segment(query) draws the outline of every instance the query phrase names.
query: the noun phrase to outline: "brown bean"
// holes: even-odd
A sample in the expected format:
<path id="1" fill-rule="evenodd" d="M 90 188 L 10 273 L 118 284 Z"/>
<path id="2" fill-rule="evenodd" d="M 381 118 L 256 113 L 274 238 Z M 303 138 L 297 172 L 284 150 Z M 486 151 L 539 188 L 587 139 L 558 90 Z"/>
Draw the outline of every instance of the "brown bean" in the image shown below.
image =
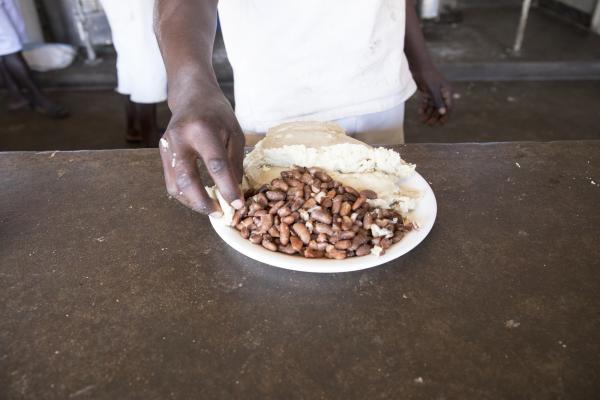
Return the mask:
<path id="1" fill-rule="evenodd" d="M 304 244 L 308 244 L 310 240 L 310 233 L 307 228 L 303 223 L 299 222 L 296 222 L 292 227 L 293 231 L 297 234 Z"/>
<path id="2" fill-rule="evenodd" d="M 293 224 L 296 220 L 297 219 L 294 215 L 294 213 L 291 213 L 293 214 L 281 218 L 281 222 L 286 224 L 289 225 Z"/>
<path id="3" fill-rule="evenodd" d="M 296 253 L 297 251 L 290 245 L 281 245 L 277 246 L 278 251 L 283 252 L 281 253 L 291 254 L 289 255 Z"/>
<path id="4" fill-rule="evenodd" d="M 320 250 L 309 248 L 307 248 L 304 252 L 304 256 L 307 258 L 321 258 L 324 256 L 324 252 Z"/>
<path id="5" fill-rule="evenodd" d="M 351 240 L 340 240 L 334 244 L 336 249 L 345 250 L 350 248 L 352 244 Z"/>
<path id="6" fill-rule="evenodd" d="M 358 197 L 359 196 L 359 192 L 353 188 L 349 186 L 344 186 L 344 189 L 346 193 L 349 193 L 353 195 Z"/>
<path id="7" fill-rule="evenodd" d="M 302 206 L 302 208 L 307 209 L 309 209 L 314 207 L 317 205 L 317 201 L 313 198 L 308 198 L 310 199 L 306 200 Z"/>
<path id="8" fill-rule="evenodd" d="M 284 200 L 286 197 L 286 193 L 278 190 L 270 190 L 266 192 L 265 193 L 267 200 L 276 201 Z"/>
<path id="9" fill-rule="evenodd" d="M 367 200 L 366 197 L 360 196 L 356 199 L 356 200 L 352 206 L 352 210 L 356 210 L 360 208 L 366 201 Z"/>
<path id="10" fill-rule="evenodd" d="M 342 216 L 348 216 L 350 213 L 352 209 L 352 208 L 351 204 L 347 202 L 343 202 L 341 205 L 339 213 Z"/>
<path id="11" fill-rule="evenodd" d="M 316 241 L 319 243 L 327 243 L 328 239 L 328 238 L 327 234 L 323 233 L 319 233 L 317 236 Z"/>
<path id="12" fill-rule="evenodd" d="M 236 226 L 240 223 L 241 219 L 241 215 L 242 215 L 239 210 L 236 210 L 233 215 L 232 220 L 231 226 Z"/>
<path id="13" fill-rule="evenodd" d="M 271 186 L 276 189 L 278 189 L 286 193 L 289 188 L 289 185 L 282 179 L 276 178 L 278 179 L 273 179 L 271 182 Z"/>
<path id="14" fill-rule="evenodd" d="M 314 227 L 314 231 L 318 233 L 319 234 L 324 234 L 331 235 L 333 232 L 331 226 L 327 224 L 323 223 L 317 222 Z"/>
<path id="15" fill-rule="evenodd" d="M 352 205 L 355 203 L 358 197 L 351 194 L 344 194 L 344 200 L 348 202 Z"/>
<path id="16" fill-rule="evenodd" d="M 361 245 L 365 244 L 369 240 L 367 236 L 364 234 L 357 234 L 352 240 L 352 245 L 350 248 L 354 250 L 358 249 Z"/>
<path id="17" fill-rule="evenodd" d="M 367 244 L 363 244 L 357 248 L 355 252 L 356 256 L 362 256 L 370 254 L 371 248 L 371 246 Z"/>
<path id="18" fill-rule="evenodd" d="M 242 226 L 240 230 L 239 228 L 240 234 L 244 239 L 248 239 L 250 235 L 250 232 L 248 228 L 244 226 Z"/>
<path id="19" fill-rule="evenodd" d="M 263 239 L 262 236 L 262 235 L 252 232 L 249 237 L 250 242 L 257 244 L 261 243 Z"/>
<path id="20" fill-rule="evenodd" d="M 290 204 L 290 209 L 293 211 L 295 211 L 302 207 L 305 202 L 303 198 L 297 197 L 299 198 L 294 198 L 292 202 Z"/>
<path id="21" fill-rule="evenodd" d="M 293 197 L 303 198 L 304 193 L 302 187 L 290 187 L 292 188 L 288 189 L 287 194 L 288 198 L 295 198 Z"/>
<path id="22" fill-rule="evenodd" d="M 268 231 L 269 234 L 273 237 L 278 238 L 280 237 L 280 233 L 278 228 L 276 226 L 272 226 Z"/>
<path id="23" fill-rule="evenodd" d="M 259 217 L 260 219 L 259 223 L 257 224 L 258 228 L 258 233 L 262 234 L 267 232 L 273 225 L 273 217 L 271 214 L 267 214 Z"/>
<path id="24" fill-rule="evenodd" d="M 273 202 L 268 205 L 270 205 L 269 214 L 274 214 L 286 203 L 284 202 L 286 201 L 282 200 L 273 203 Z"/>
<path id="25" fill-rule="evenodd" d="M 277 210 L 277 215 L 281 218 L 285 217 L 291 214 L 292 213 L 291 209 L 287 206 L 285 206 Z"/>
<path id="26" fill-rule="evenodd" d="M 300 251 L 302 249 L 303 243 L 299 238 L 294 236 L 290 236 L 290 244 L 292 248 L 296 251 Z"/>
<path id="27" fill-rule="evenodd" d="M 332 179 L 329 175 L 324 172 L 324 171 L 319 170 L 314 172 L 315 177 L 324 182 L 330 182 Z"/>
<path id="28" fill-rule="evenodd" d="M 285 182 L 290 188 L 291 190 L 291 187 L 300 188 L 301 188 L 305 185 L 299 180 L 294 178 L 289 178 L 291 179 L 286 179 Z"/>
<path id="29" fill-rule="evenodd" d="M 342 230 L 346 231 L 351 229 L 353 225 L 353 222 L 351 218 L 347 216 L 343 216 L 342 219 L 341 226 Z"/>
<path id="30" fill-rule="evenodd" d="M 354 231 L 350 230 L 346 230 L 339 233 L 339 237 L 341 240 L 352 239 L 356 236 L 356 233 Z"/>
<path id="31" fill-rule="evenodd" d="M 317 209 L 313 211 L 312 211 L 310 215 L 310 217 L 319 222 L 326 224 L 331 224 L 332 222 L 332 216 L 330 212 L 326 210 L 322 209 Z"/>
<path id="32" fill-rule="evenodd" d="M 345 259 L 347 256 L 347 252 L 341 249 L 336 249 L 334 248 L 327 252 L 327 256 L 334 259 Z"/>
<path id="33" fill-rule="evenodd" d="M 308 184 L 312 184 L 312 183 L 314 179 L 310 173 L 306 172 L 304 172 L 300 178 L 303 183 Z"/>
<path id="34" fill-rule="evenodd" d="M 381 238 L 380 243 L 379 241 L 380 248 L 381 246 L 384 250 L 389 248 L 390 246 L 391 248 L 392 243 L 391 239 L 385 238 Z"/>
<path id="35" fill-rule="evenodd" d="M 307 246 L 312 249 L 319 250 L 318 243 L 314 240 L 310 240 Z"/>
<path id="36" fill-rule="evenodd" d="M 376 192 L 375 192 L 372 190 L 366 189 L 359 192 L 360 196 L 364 197 L 368 199 L 375 199 L 378 197 Z"/>
<path id="37" fill-rule="evenodd" d="M 261 243 L 263 247 L 269 250 L 274 252 L 277 251 L 277 245 L 271 241 L 263 239 Z"/>
<path id="38" fill-rule="evenodd" d="M 281 244 L 286 245 L 289 243 L 290 233 L 289 229 L 289 225 L 285 223 L 281 223 L 279 226 L 279 239 L 281 243 Z"/>
<path id="39" fill-rule="evenodd" d="M 400 231 L 396 231 L 393 237 L 392 238 L 392 243 L 396 243 L 400 242 L 403 238 L 404 236 L 404 232 Z"/>
<path id="40" fill-rule="evenodd" d="M 248 217 L 241 221 L 241 224 L 247 227 L 251 226 L 253 223 L 253 219 L 252 217 Z"/>
<path id="41" fill-rule="evenodd" d="M 253 202 L 249 207 L 248 214 L 249 216 L 253 216 L 256 211 L 263 209 L 263 207 L 259 204 L 255 202 Z"/>
<path id="42" fill-rule="evenodd" d="M 337 195 L 333 198 L 332 202 L 332 206 L 331 210 L 333 214 L 337 214 L 340 212 L 341 204 L 342 206 L 343 196 L 341 195 Z"/>
<path id="43" fill-rule="evenodd" d="M 303 191 L 304 199 L 307 200 L 311 197 L 312 192 L 310 187 L 309 185 L 305 185 Z"/>
<path id="44" fill-rule="evenodd" d="M 375 222 L 376 225 L 382 228 L 387 227 L 390 223 L 390 221 L 386 219 L 376 219 Z"/>
<path id="45" fill-rule="evenodd" d="M 321 202 L 321 206 L 324 208 L 331 208 L 333 204 L 332 199 L 325 197 Z"/>
<path id="46" fill-rule="evenodd" d="M 254 198 L 255 202 L 261 206 L 261 208 L 264 208 L 268 203 L 268 199 L 263 192 L 261 192 L 254 196 Z"/>
<path id="47" fill-rule="evenodd" d="M 269 186 L 266 184 L 264 184 L 262 185 L 258 188 L 256 192 L 259 193 L 263 193 L 267 191 L 268 189 L 269 191 Z"/>
<path id="48" fill-rule="evenodd" d="M 268 214 L 268 211 L 263 209 L 259 210 L 254 213 L 254 217 L 260 217 Z"/>
<path id="49" fill-rule="evenodd" d="M 373 217 L 370 213 L 366 213 L 363 219 L 363 228 L 368 229 L 370 229 L 372 224 L 373 224 Z"/>
<path id="50" fill-rule="evenodd" d="M 281 171 L 280 174 L 281 178 L 284 179 L 292 179 L 294 177 L 293 172 L 288 170 L 289 171 Z"/>
<path id="51" fill-rule="evenodd" d="M 326 247 L 326 246 L 330 245 L 326 242 L 317 242 L 317 250 L 324 251 Z"/>

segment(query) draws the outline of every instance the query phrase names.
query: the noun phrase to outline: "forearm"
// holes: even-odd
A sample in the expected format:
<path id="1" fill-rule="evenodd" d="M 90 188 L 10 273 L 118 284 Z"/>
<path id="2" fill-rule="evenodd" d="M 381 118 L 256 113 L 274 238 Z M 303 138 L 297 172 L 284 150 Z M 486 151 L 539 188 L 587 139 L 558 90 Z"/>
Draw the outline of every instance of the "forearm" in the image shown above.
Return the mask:
<path id="1" fill-rule="evenodd" d="M 180 101 L 184 101 L 185 94 L 195 90 L 210 91 L 220 91 L 212 64 L 212 57 L 217 21 L 217 0 L 156 0 L 154 28 L 165 64 L 169 87 L 169 106 L 173 109 Z"/>
<path id="2" fill-rule="evenodd" d="M 414 74 L 425 69 L 434 67 L 434 65 L 427 47 L 415 8 L 413 0 L 406 0 L 406 28 L 404 46 L 404 50 L 408 60 L 410 69 Z"/>

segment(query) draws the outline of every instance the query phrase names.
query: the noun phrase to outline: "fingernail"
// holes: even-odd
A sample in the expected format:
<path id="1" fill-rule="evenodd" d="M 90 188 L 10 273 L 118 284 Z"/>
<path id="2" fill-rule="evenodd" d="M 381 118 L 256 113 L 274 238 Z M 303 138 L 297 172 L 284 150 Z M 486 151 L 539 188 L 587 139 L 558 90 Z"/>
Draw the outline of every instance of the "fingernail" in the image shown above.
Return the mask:
<path id="1" fill-rule="evenodd" d="M 211 213 L 210 212 L 209 217 L 213 218 L 217 218 L 217 219 L 222 217 L 223 216 L 223 212 L 219 211 L 216 211 Z"/>
<path id="2" fill-rule="evenodd" d="M 209 217 L 214 218 L 221 218 L 223 216 L 223 212 L 219 211 L 215 211 L 211 213 L 210 212 Z"/>
<path id="3" fill-rule="evenodd" d="M 240 199 L 235 199 L 231 204 L 232 207 L 238 210 L 242 208 L 244 206 L 244 202 Z"/>
<path id="4" fill-rule="evenodd" d="M 443 107 L 438 110 L 439 114 L 443 115 L 446 114 L 446 108 Z"/>

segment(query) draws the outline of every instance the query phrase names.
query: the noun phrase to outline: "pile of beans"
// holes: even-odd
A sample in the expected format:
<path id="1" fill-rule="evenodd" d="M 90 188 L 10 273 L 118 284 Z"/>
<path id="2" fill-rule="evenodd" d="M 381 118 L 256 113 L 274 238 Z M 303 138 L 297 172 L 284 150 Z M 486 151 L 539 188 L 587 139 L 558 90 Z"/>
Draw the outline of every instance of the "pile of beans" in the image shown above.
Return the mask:
<path id="1" fill-rule="evenodd" d="M 234 212 L 233 225 L 244 238 L 271 251 L 299 255 L 309 258 L 323 258 L 342 259 L 370 254 L 373 248 L 380 254 L 403 238 L 404 234 L 412 229 L 413 225 L 396 212 L 388 209 L 371 208 L 366 200 L 377 198 L 377 194 L 370 190 L 359 191 L 333 180 L 328 174 L 317 168 L 299 168 L 281 172 L 281 177 L 273 180 L 270 184 L 245 192 L 246 202 L 243 208 Z"/>

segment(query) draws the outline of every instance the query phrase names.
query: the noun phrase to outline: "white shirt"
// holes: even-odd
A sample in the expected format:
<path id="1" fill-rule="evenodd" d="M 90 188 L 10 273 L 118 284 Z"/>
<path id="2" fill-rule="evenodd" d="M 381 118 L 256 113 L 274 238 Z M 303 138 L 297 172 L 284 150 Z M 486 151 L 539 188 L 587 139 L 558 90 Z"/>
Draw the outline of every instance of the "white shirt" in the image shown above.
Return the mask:
<path id="1" fill-rule="evenodd" d="M 279 123 L 296 120 L 331 120 L 387 110 L 400 104 L 413 94 L 416 87 L 409 70 L 403 47 L 405 31 L 405 0 L 219 0 L 219 14 L 226 48 L 234 73 L 234 85 L 237 117 L 243 129 L 252 132 L 262 132 Z"/>

